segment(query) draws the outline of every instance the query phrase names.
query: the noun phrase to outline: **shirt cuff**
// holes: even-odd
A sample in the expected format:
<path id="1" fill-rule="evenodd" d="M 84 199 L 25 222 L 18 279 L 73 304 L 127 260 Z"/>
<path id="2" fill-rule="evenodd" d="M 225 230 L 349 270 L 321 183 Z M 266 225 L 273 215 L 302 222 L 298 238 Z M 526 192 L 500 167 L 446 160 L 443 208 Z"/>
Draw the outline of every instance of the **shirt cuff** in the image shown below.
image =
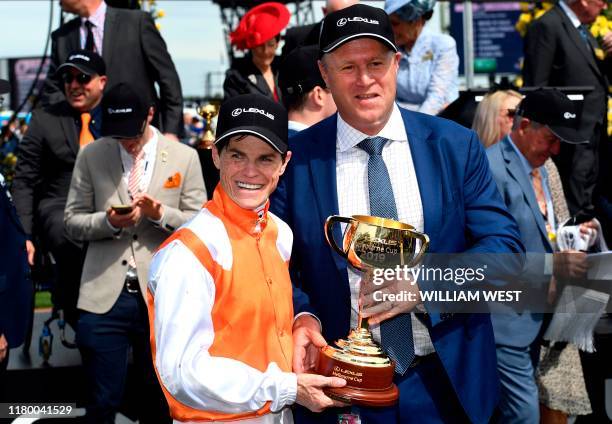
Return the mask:
<path id="1" fill-rule="evenodd" d="M 150 218 L 148 218 L 150 222 L 152 222 L 154 225 L 161 226 L 162 223 L 164 218 L 165 212 L 163 207 L 162 206 L 162 211 L 159 220 L 155 220 Z"/>
<path id="2" fill-rule="evenodd" d="M 293 323 L 294 325 L 298 318 L 304 315 L 308 315 L 313 317 L 319 324 L 320 330 L 322 333 L 322 324 L 319 318 L 315 315 L 309 312 L 301 312 L 296 315 L 293 320 Z"/>
<path id="3" fill-rule="evenodd" d="M 113 236 L 117 237 L 118 236 L 121 234 L 122 230 L 122 228 L 117 228 L 112 225 L 109 220 L 107 215 L 107 217 L 105 219 L 106 223 L 108 226 L 113 232 Z"/>
<path id="4" fill-rule="evenodd" d="M 548 253 L 550 254 L 545 254 L 544 269 L 544 274 L 548 276 L 549 276 L 553 274 L 553 254 Z"/>
<path id="5" fill-rule="evenodd" d="M 283 373 L 280 380 L 278 385 L 279 391 L 279 397 L 272 404 L 270 408 L 272 412 L 277 412 L 289 405 L 294 404 L 297 398 L 297 374 L 293 373 Z"/>

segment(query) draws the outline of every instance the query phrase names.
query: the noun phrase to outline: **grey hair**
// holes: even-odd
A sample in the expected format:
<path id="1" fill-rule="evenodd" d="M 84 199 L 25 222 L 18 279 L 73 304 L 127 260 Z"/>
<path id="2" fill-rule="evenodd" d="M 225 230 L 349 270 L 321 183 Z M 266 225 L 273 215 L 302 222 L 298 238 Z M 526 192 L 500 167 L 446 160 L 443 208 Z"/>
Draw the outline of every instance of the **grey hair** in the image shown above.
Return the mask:
<path id="1" fill-rule="evenodd" d="M 513 131 L 519 129 L 522 118 L 523 120 L 523 115 L 519 114 L 520 113 L 515 113 L 513 121 L 512 130 Z M 530 124 L 532 128 L 536 130 L 546 125 L 537 122 L 530 119 Z"/>

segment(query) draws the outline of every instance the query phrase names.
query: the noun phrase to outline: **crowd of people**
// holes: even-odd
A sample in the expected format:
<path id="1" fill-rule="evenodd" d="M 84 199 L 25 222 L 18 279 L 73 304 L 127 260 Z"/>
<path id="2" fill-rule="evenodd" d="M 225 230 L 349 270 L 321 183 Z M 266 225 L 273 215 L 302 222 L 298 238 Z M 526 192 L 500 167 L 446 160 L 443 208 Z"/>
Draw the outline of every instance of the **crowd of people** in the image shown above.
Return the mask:
<path id="1" fill-rule="evenodd" d="M 606 159 L 612 153 L 606 131 L 606 94 L 612 75 L 612 31 L 602 41 L 605 57 L 596 54 L 596 41 L 585 29 L 606 6 L 603 0 L 562 0 L 530 27 L 525 42 L 524 92 L 506 89 L 488 93 L 476 107 L 472 130 L 436 116 L 458 97 L 458 54 L 453 37 L 427 31 L 436 0 L 386 0 L 382 8 L 361 4 L 356 0 L 328 0 L 320 23 L 287 29 L 291 14 L 283 3 L 268 2 L 249 9 L 229 37 L 234 48 L 246 52 L 227 71 L 210 159 L 217 171 L 213 186 L 199 150 L 179 141 L 186 129 L 194 140 L 203 125 L 183 116 L 180 81 L 163 40 L 147 12 L 112 8 L 100 0 L 61 0 L 63 9 L 78 16 L 52 33 L 52 63 L 42 99 L 21 139 L 15 138 L 17 164 L 10 194 L 0 178 L 1 282 L 8 282 L 0 295 L 0 369 L 7 368 L 8 350 L 23 343 L 30 300 L 29 270 L 44 254 L 52 257 L 57 274 L 52 301 L 75 330 L 87 383 L 86 422 L 112 423 L 123 399 L 130 359 L 138 372 L 138 422 L 355 423 L 564 423 L 577 416 L 580 423 L 611 422 L 606 413 L 606 380 L 612 378 L 612 320 L 606 312 L 610 288 L 589 286 L 589 253 L 608 251 L 612 224 L 612 193 Z M 406 223 L 429 238 L 429 253 L 500 256 L 489 284 L 520 288 L 531 298 L 529 306 L 490 303 L 490 313 L 448 312 L 419 294 L 433 288 L 423 279 L 385 281 L 387 293 L 411 293 L 410 300 L 372 303 L 367 297 L 368 278 L 330 248 L 322 226 L 329 216 L 370 215 Z M 395 405 L 380 407 L 351 404 L 328 394 L 351 383 L 338 376 L 317 375 L 318 356 L 326 344 L 344 337 L 367 318 L 373 338 L 393 361 L 399 398 Z M 580 105 L 568 99 L 563 87 L 591 86 Z M 586 298 L 590 306 L 579 315 L 563 308 L 570 302 L 579 307 Z M 0 81 L 0 95 L 9 91 L 6 82 Z M 475 290 L 460 283 L 454 290 Z M 276 54 L 286 30 L 283 51 Z M 339 227 L 332 236 L 343 239 Z"/>

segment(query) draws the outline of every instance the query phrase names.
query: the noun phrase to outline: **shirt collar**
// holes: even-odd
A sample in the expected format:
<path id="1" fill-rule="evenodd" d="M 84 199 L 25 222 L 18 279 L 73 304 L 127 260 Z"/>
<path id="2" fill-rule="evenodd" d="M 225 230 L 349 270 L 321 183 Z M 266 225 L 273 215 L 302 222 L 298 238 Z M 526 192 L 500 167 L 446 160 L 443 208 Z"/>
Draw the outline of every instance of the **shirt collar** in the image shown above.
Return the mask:
<path id="1" fill-rule="evenodd" d="M 532 167 L 528 160 L 526 158 L 515 144 L 512 139 L 510 135 L 508 135 L 508 139 L 510 140 L 511 147 L 512 146 L 519 157 L 522 166 L 527 175 L 530 176 L 532 171 L 537 168 Z M 547 175 L 546 174 L 544 166 L 540 166 L 542 167 L 539 167 L 540 173 L 543 176 Z"/>
<path id="2" fill-rule="evenodd" d="M 81 24 L 83 25 L 85 21 L 89 20 L 95 26 L 99 28 L 103 28 L 104 24 L 104 20 L 107 8 L 106 2 L 102 1 L 100 5 L 96 11 L 92 15 L 88 17 L 81 17 Z"/>
<path id="3" fill-rule="evenodd" d="M 244 209 L 234 202 L 224 190 L 220 182 L 214 192 L 212 200 L 205 205 L 214 213 L 215 211 L 221 214 L 227 218 L 238 227 L 251 236 L 256 237 L 260 235 L 266 228 L 268 218 L 269 200 L 262 206 L 254 210 Z"/>
<path id="4" fill-rule="evenodd" d="M 308 128 L 308 125 L 304 124 L 303 123 L 291 120 L 289 120 L 288 123 L 288 128 L 289 130 L 293 130 L 298 132 Z"/>
<path id="5" fill-rule="evenodd" d="M 565 13 L 568 17 L 574 26 L 575 28 L 579 28 L 581 25 L 581 23 L 577 16 L 572 9 L 568 6 L 564 0 L 563 0 L 559 2 L 559 4 L 561 8 Z"/>
<path id="6" fill-rule="evenodd" d="M 344 121 L 339 112 L 337 115 L 337 147 L 342 152 L 346 151 L 356 146 L 358 143 L 367 138 L 377 136 L 386 138 L 395 141 L 407 141 L 408 139 L 400 109 L 396 103 L 394 103 L 391 115 L 387 122 L 380 132 L 373 136 L 368 135 L 354 128 Z"/>

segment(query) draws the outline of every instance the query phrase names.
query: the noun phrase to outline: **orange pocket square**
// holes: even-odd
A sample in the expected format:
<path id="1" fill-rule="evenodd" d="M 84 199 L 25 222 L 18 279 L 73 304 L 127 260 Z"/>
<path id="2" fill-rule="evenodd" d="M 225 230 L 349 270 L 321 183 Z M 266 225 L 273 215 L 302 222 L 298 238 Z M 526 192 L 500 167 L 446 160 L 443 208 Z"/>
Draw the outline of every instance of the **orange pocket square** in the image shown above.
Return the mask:
<path id="1" fill-rule="evenodd" d="M 163 187 L 166 188 L 175 188 L 180 186 L 181 180 L 181 174 L 177 172 L 173 175 L 167 178 L 165 182 Z"/>

